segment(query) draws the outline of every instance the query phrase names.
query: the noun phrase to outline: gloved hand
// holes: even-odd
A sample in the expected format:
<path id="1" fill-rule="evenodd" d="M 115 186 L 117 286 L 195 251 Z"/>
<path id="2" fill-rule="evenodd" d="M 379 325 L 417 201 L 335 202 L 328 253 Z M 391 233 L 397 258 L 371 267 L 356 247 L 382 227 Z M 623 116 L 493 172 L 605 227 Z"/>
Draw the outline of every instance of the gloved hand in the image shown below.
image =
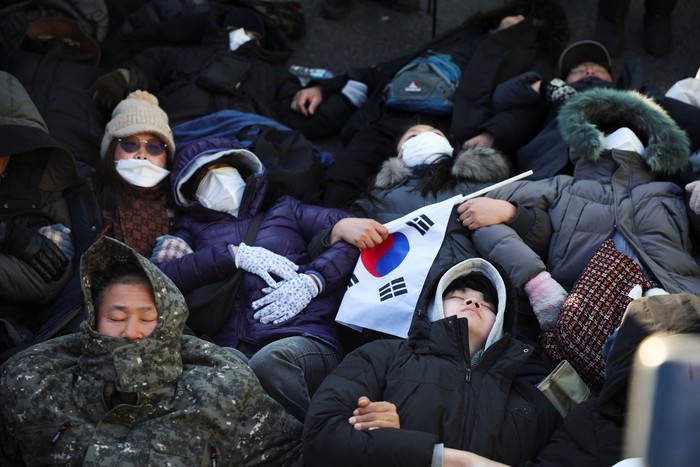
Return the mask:
<path id="1" fill-rule="evenodd" d="M 119 102 L 127 97 L 129 93 L 129 70 L 121 68 L 102 75 L 91 85 L 88 91 L 91 98 L 104 115 L 108 117 Z"/>
<path id="2" fill-rule="evenodd" d="M 20 224 L 5 221 L 0 223 L 0 251 L 18 258 L 28 263 L 29 266 L 37 272 L 43 280 L 48 282 L 58 280 L 62 275 L 69 262 L 68 258 L 63 254 L 60 248 L 42 234 Z"/>
<path id="3" fill-rule="evenodd" d="M 365 103 L 367 99 L 367 95 L 368 87 L 365 83 L 351 79 L 346 82 L 340 93 L 347 97 L 350 102 L 356 107 L 361 107 Z"/>
<path id="4" fill-rule="evenodd" d="M 695 214 L 700 215 L 700 180 L 689 183 L 685 186 L 686 192 L 690 193 L 689 206 Z"/>
<path id="5" fill-rule="evenodd" d="M 271 288 L 278 284 L 270 275 L 271 272 L 284 280 L 294 278 L 297 274 L 298 266 L 290 260 L 282 256 L 261 247 L 251 247 L 242 242 L 238 247 L 237 251 L 234 255 L 233 245 L 228 246 L 230 254 L 234 257 L 235 263 L 238 268 L 257 275 L 263 279 Z"/>
<path id="6" fill-rule="evenodd" d="M 174 260 L 184 256 L 193 252 L 192 248 L 181 238 L 171 235 L 164 235 L 156 238 L 156 243 L 149 261 L 158 264 Z"/>
<path id="7" fill-rule="evenodd" d="M 542 271 L 526 283 L 523 287 L 528 297 L 534 312 L 542 330 L 546 331 L 553 328 L 556 324 L 559 313 L 568 295 L 565 289 L 556 281 L 551 276 L 548 271 Z"/>
<path id="8" fill-rule="evenodd" d="M 257 311 L 253 317 L 262 323 L 267 324 L 271 322 L 274 324 L 279 324 L 288 320 L 300 313 L 319 292 L 320 287 L 314 278 L 309 274 L 302 273 L 282 282 L 276 287 L 272 287 L 264 288 L 262 292 L 268 294 L 252 303 L 252 308 Z"/>
<path id="9" fill-rule="evenodd" d="M 62 224 L 54 224 L 50 226 L 45 226 L 38 229 L 38 232 L 50 240 L 57 246 L 58 246 L 63 254 L 69 261 L 73 259 L 75 252 L 73 244 L 70 236 L 71 230 Z"/>
<path id="10" fill-rule="evenodd" d="M 542 82 L 540 90 L 541 94 L 547 101 L 555 103 L 563 103 L 571 97 L 575 95 L 577 92 L 574 88 L 568 85 L 562 79 L 555 78 L 548 82 Z"/>

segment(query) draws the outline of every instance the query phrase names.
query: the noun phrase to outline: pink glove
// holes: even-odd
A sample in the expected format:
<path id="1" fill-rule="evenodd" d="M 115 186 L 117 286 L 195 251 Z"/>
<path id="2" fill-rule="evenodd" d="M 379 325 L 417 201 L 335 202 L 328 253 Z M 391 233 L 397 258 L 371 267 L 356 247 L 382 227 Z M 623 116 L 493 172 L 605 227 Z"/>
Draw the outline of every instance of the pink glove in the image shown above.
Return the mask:
<path id="1" fill-rule="evenodd" d="M 523 287 L 528 297 L 542 330 L 546 331 L 552 328 L 556 325 L 557 319 L 562 306 L 568 295 L 565 289 L 556 281 L 551 276 L 548 271 L 542 271 L 524 285 Z"/>

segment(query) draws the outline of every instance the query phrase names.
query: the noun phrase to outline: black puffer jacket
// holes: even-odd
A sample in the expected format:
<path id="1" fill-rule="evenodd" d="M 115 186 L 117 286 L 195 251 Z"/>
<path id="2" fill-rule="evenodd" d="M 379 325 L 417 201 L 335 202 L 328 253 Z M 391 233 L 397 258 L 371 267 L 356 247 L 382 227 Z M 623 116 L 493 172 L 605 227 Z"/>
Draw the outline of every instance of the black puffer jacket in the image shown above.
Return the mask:
<path id="1" fill-rule="evenodd" d="M 75 163 L 70 153 L 58 144 L 49 134 L 45 124 L 35 106 L 18 80 L 8 73 L 0 71 L 0 145 L 4 154 L 10 155 L 5 178 L 0 181 L 0 222 L 8 221 L 28 228 L 35 232 L 41 227 L 58 224 L 73 228 L 68 204 L 62 192 L 78 183 Z M 25 322 L 37 317 L 35 308 L 40 304 L 44 306 L 52 301 L 62 290 L 72 275 L 72 264 L 66 267 L 62 277 L 55 281 L 45 281 L 25 260 L 0 250 L 0 317 L 5 318 L 15 313 Z"/>
<path id="2" fill-rule="evenodd" d="M 544 73 L 551 73 L 558 55 L 568 42 L 570 33 L 568 21 L 565 12 L 557 2 L 550 0 L 517 0 L 503 7 L 475 14 L 459 26 L 436 38 L 413 53 L 366 69 L 351 71 L 347 74 L 323 83 L 325 95 L 341 88 L 347 79 L 359 80 L 368 84 L 370 91 L 367 102 L 348 122 L 343 129 L 343 138 L 347 140 L 359 129 L 376 120 L 384 110 L 384 89 L 399 69 L 416 57 L 429 50 L 452 54 L 452 58 L 462 69 L 462 78 L 458 86 L 452 118 L 451 139 L 462 142 L 477 133 L 479 126 L 494 116 L 490 101 L 493 88 L 499 83 L 534 67 Z M 525 21 L 498 34 L 492 34 L 502 18 L 519 14 L 526 15 Z M 512 117 L 519 125 L 513 125 L 512 131 L 518 131 L 528 121 L 519 121 L 515 112 Z M 508 115 L 499 115 L 498 119 L 508 119 Z"/>
<path id="3" fill-rule="evenodd" d="M 553 407 L 531 382 L 544 376 L 532 355 L 532 348 L 512 338 L 508 332 L 514 312 L 512 289 L 507 289 L 500 277 L 490 276 L 499 293 L 499 307 L 496 321 L 486 342 L 486 350 L 469 355 L 468 319 L 452 316 L 431 322 L 429 317 L 440 318 L 442 311 L 442 292 L 452 280 L 472 270 L 495 271 L 493 266 L 481 259 L 470 259 L 451 268 L 436 286 L 435 305 L 424 301 L 417 306 L 408 341 L 395 339 L 374 341 L 348 354 L 335 371 L 325 380 L 312 399 L 304 430 L 304 459 L 308 466 L 332 465 L 339 466 L 430 466 L 435 444 L 444 443 L 444 447 L 470 451 L 492 459 L 511 464 L 533 459 L 562 420 Z M 373 401 L 388 401 L 396 404 L 402 428 L 357 431 L 347 422 L 362 395 Z"/>
<path id="4" fill-rule="evenodd" d="M 81 175 L 86 176 L 91 174 L 100 162 L 100 144 L 103 136 L 105 124 L 86 90 L 94 80 L 102 74 L 103 70 L 96 66 L 60 59 L 55 57 L 19 50 L 3 53 L 0 57 L 0 68 L 12 74 L 21 82 L 42 116 L 51 135 L 71 152 L 75 158 Z"/>

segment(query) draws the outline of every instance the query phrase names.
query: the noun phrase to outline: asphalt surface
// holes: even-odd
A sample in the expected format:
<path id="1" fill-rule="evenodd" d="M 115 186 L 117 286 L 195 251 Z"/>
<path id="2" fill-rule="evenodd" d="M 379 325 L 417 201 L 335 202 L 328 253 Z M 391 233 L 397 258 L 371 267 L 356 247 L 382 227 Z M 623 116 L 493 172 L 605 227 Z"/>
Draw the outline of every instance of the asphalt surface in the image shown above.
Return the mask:
<path id="1" fill-rule="evenodd" d="M 400 13 L 371 0 L 354 0 L 353 11 L 340 21 L 327 20 L 321 16 L 321 0 L 301 0 L 304 8 L 306 31 L 305 36 L 294 42 L 295 52 L 289 63 L 315 67 L 322 67 L 336 73 L 358 66 L 365 66 L 400 56 L 413 50 L 431 39 L 433 30 L 433 16 L 428 10 L 429 0 L 421 0 L 421 10 L 413 13 Z M 617 73 L 625 62 L 637 58 L 641 60 L 645 84 L 653 85 L 665 90 L 678 80 L 696 75 L 700 64 L 700 0 L 678 0 L 673 16 L 673 50 L 667 55 L 658 59 L 647 55 L 644 50 L 642 18 L 644 11 L 643 0 L 632 0 L 626 23 L 626 47 L 623 53 L 614 60 L 614 68 Z M 438 35 L 457 25 L 477 11 L 485 11 L 507 4 L 505 0 L 435 0 L 437 4 L 435 28 Z M 597 16 L 597 0 L 559 0 L 569 15 L 572 32 L 572 41 L 592 38 Z"/>

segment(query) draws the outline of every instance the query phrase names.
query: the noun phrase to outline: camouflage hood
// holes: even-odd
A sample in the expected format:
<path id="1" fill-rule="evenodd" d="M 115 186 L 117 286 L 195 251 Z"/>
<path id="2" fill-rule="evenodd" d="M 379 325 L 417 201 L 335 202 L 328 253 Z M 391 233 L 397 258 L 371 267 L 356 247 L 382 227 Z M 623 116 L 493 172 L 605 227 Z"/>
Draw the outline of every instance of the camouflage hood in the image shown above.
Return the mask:
<path id="1" fill-rule="evenodd" d="M 183 296 L 171 280 L 152 263 L 128 246 L 112 238 L 104 237 L 93 244 L 89 250 L 82 256 L 80 268 L 81 284 L 85 298 L 86 320 L 82 325 L 83 337 L 83 349 L 79 362 L 80 368 L 98 378 L 115 383 L 117 390 L 125 392 L 151 393 L 170 384 L 179 378 L 182 372 L 181 348 L 184 324 L 188 316 L 188 310 Z M 102 335 L 96 331 L 96 316 L 91 289 L 91 279 L 94 271 L 102 269 L 117 257 L 134 258 L 150 280 L 154 293 L 155 302 L 158 313 L 158 320 L 154 333 L 140 341 L 135 341 Z"/>

